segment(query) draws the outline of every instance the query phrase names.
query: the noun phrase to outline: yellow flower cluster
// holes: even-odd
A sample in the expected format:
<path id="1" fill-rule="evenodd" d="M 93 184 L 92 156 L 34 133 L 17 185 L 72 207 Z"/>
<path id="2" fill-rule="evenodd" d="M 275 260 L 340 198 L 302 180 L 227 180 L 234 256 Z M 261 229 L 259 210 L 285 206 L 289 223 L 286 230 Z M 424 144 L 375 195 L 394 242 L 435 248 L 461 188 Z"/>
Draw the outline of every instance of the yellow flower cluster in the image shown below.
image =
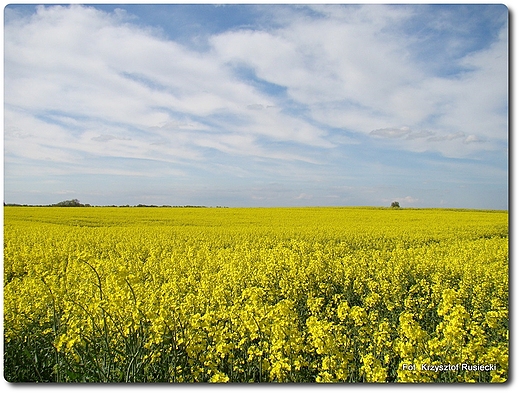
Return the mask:
<path id="1" fill-rule="evenodd" d="M 8 381 L 110 382 L 502 382 L 508 379 L 509 330 L 508 263 L 508 213 L 499 211 L 351 208 L 253 209 L 196 208 L 54 208 L 4 207 L 4 375 Z"/>

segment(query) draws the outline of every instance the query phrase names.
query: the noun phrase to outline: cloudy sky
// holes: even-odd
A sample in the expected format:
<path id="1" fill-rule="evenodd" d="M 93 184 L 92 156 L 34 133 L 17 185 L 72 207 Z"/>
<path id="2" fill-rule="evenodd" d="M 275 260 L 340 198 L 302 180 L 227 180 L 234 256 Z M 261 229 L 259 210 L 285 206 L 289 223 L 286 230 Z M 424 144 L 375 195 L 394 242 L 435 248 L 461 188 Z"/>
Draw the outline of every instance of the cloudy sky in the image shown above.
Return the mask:
<path id="1" fill-rule="evenodd" d="M 9 203 L 48 204 L 74 198 L 93 205 L 130 204 L 233 206 L 388 206 L 397 199 L 402 207 L 451 207 L 508 209 L 508 9 L 502 5 L 226 5 L 114 5 L 59 6 L 9 5 L 4 10 L 4 201 Z"/>

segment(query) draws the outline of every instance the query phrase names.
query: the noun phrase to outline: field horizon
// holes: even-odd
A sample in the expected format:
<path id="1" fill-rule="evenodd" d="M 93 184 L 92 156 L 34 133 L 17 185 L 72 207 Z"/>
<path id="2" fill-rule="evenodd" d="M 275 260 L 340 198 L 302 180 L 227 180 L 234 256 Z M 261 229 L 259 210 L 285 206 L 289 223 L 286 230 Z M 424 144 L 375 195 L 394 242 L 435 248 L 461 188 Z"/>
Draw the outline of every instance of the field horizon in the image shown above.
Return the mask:
<path id="1" fill-rule="evenodd" d="M 379 205 L 291 205 L 269 206 L 260 206 L 262 205 L 252 206 L 196 205 L 187 204 L 183 205 L 172 205 L 164 204 L 160 205 L 152 204 L 137 204 L 133 205 L 127 204 L 123 204 L 117 205 L 113 204 L 101 205 L 82 204 L 82 206 L 58 206 L 55 204 L 32 204 L 10 203 L 4 203 L 4 207 L 23 207 L 46 208 L 185 208 L 238 209 L 326 209 L 370 209 L 409 210 L 434 210 L 463 211 L 478 211 L 501 212 L 509 212 L 509 207 L 505 209 L 482 208 L 462 207 L 411 207 L 403 206 L 395 207 Z"/>

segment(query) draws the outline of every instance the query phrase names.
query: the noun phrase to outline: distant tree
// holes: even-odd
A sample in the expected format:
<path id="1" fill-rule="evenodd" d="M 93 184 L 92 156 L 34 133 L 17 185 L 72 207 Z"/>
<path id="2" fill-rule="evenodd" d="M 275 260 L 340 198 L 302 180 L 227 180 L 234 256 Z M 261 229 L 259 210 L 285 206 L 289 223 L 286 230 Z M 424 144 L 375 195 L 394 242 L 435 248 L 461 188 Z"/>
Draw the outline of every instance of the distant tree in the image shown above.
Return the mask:
<path id="1" fill-rule="evenodd" d="M 81 204 L 79 200 L 78 199 L 74 199 L 72 200 L 68 200 L 62 201 L 56 204 L 54 204 L 54 206 L 63 207 L 81 207 L 85 205 Z"/>
<path id="2" fill-rule="evenodd" d="M 399 202 L 395 201 L 391 203 L 391 208 L 400 208 L 400 206 Z"/>

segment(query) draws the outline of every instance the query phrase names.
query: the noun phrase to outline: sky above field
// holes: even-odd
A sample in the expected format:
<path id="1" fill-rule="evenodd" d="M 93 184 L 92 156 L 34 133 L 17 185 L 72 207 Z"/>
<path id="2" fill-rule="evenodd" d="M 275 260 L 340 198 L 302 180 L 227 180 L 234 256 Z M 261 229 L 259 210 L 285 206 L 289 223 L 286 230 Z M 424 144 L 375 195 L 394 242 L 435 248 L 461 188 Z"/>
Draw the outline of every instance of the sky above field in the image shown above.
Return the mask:
<path id="1" fill-rule="evenodd" d="M 4 10 L 4 202 L 43 205 L 75 198 L 93 205 L 128 204 L 234 206 L 388 206 L 395 200 L 403 207 L 449 207 L 508 209 L 508 9 L 502 5 L 148 5 L 113 5 L 58 6 L 8 5 Z"/>

